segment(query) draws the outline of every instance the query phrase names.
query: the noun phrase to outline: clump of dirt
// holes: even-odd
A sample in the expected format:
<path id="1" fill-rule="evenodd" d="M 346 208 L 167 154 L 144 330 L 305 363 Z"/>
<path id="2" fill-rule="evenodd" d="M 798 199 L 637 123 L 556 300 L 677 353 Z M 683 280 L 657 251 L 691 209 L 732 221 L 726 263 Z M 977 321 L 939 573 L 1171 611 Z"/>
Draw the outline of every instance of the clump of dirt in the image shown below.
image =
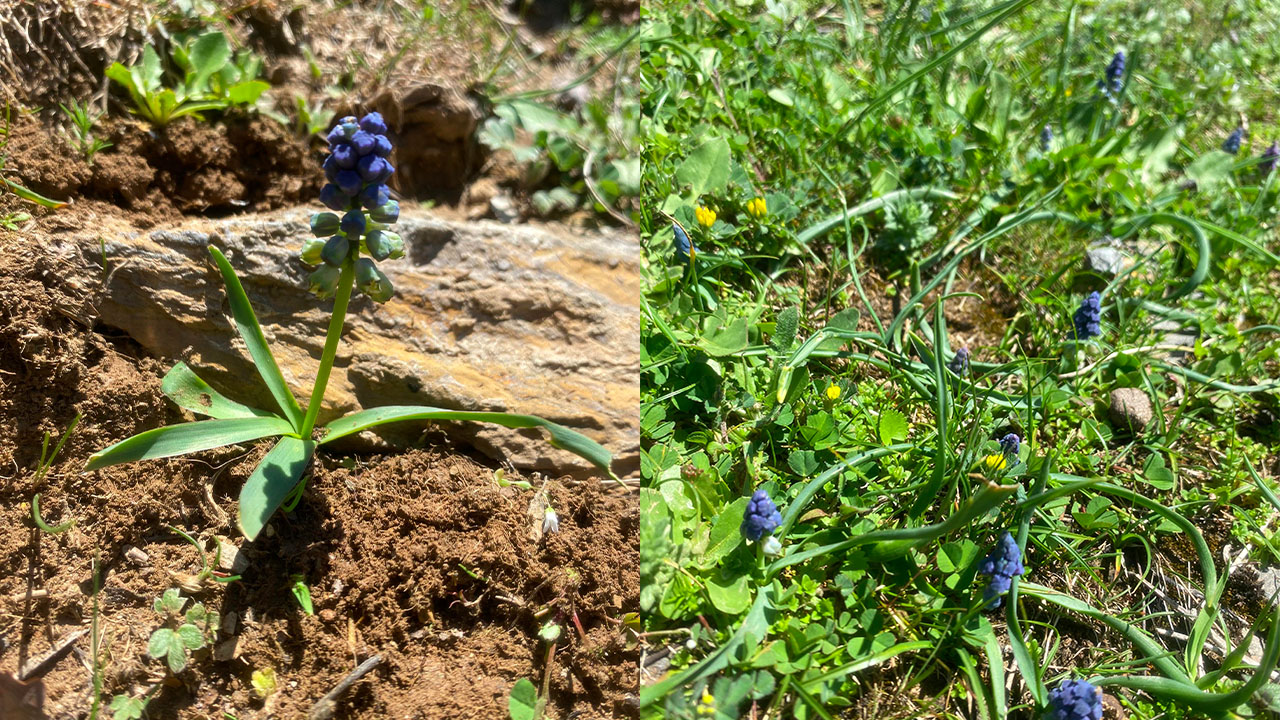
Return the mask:
<path id="1" fill-rule="evenodd" d="M 200 554 L 174 527 L 202 540 L 212 556 L 214 534 L 234 537 L 235 497 L 266 447 L 231 446 L 186 459 L 162 460 L 80 472 L 89 454 L 136 432 L 184 418 L 159 392 L 162 363 L 142 356 L 127 337 L 112 337 L 92 329 L 92 296 L 70 296 L 56 279 L 56 259 L 17 238 L 0 236 L 0 413 L 7 431 L 0 436 L 0 516 L 0 673 L 14 673 L 74 632 L 88 629 L 95 614 L 102 629 L 103 698 L 154 691 L 150 717 L 301 716 L 364 659 L 380 654 L 382 663 L 342 697 L 339 717 L 505 717 L 508 692 L 519 678 L 548 679 L 553 716 L 591 718 L 633 716 L 638 655 L 624 628 L 624 616 L 638 610 L 638 505 L 632 495 L 586 481 L 532 479 L 534 490 L 497 486 L 492 469 L 461 453 L 421 450 L 395 455 L 318 459 L 305 497 L 294 512 L 277 516 L 264 536 L 242 548 L 249 565 L 239 581 L 184 590 L 226 619 L 212 648 L 196 651 L 186 671 L 172 677 L 144 654 L 149 636 L 162 622 L 150 605 L 166 588 L 190 583 L 203 566 Z M 47 716 L 83 716 L 91 703 L 90 640 L 86 633 L 42 676 Z M 43 433 L 61 434 L 78 411 L 84 415 L 47 477 L 34 479 Z M 28 502 L 38 491 L 49 522 L 77 521 L 69 531 L 52 537 L 33 528 Z M 550 621 L 563 628 L 550 664 L 538 630 Z M 264 698 L 252 688 L 253 672 L 273 669 L 278 687 Z M 305 615 L 291 591 L 299 579 L 309 588 L 316 615 Z M 544 501 L 558 512 L 560 530 L 540 536 Z"/>
<path id="2" fill-rule="evenodd" d="M 82 198 L 107 202 L 132 211 L 140 225 L 147 226 L 185 213 L 216 216 L 242 210 L 284 207 L 316 196 L 324 178 L 318 170 L 323 157 L 276 122 L 262 117 L 227 117 L 216 123 L 201 122 L 192 117 L 184 117 L 161 129 L 133 120 L 108 120 L 103 136 L 114 144 L 93 156 L 92 165 L 72 151 L 65 138 L 45 128 L 35 117 L 25 116 L 16 119 L 9 131 L 7 170 L 30 189 L 55 199 Z"/>

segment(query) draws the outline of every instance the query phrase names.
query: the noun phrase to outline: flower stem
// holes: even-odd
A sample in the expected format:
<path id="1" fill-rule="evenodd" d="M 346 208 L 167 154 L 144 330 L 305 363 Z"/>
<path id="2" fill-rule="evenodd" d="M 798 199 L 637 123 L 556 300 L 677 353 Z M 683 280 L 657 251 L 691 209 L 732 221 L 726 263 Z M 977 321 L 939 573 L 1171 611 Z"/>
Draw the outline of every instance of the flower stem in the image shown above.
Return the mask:
<path id="1" fill-rule="evenodd" d="M 324 394 L 335 357 L 341 333 L 344 325 L 346 313 L 354 282 L 354 262 L 349 259 L 342 265 L 335 296 L 335 302 L 314 387 L 308 403 L 307 412 L 299 435 L 304 440 L 309 440 L 322 404 Z"/>

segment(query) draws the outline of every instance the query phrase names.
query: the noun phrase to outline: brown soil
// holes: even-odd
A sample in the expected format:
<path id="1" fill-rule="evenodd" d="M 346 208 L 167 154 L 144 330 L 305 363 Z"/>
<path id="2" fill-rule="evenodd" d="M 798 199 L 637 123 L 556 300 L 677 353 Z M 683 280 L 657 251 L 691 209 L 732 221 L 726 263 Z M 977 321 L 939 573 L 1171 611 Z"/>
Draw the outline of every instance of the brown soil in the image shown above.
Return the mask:
<path id="1" fill-rule="evenodd" d="M 275 518 L 271 532 L 243 549 L 251 565 L 239 582 L 202 585 L 195 598 L 237 622 L 218 634 L 218 654 L 197 650 L 187 670 L 172 678 L 144 654 L 148 638 L 161 621 L 151 609 L 153 599 L 201 570 L 199 553 L 170 528 L 177 527 L 208 543 L 214 534 L 232 536 L 238 488 L 266 448 L 232 447 L 191 457 L 118 466 L 92 473 L 79 472 L 89 454 L 139 431 L 184 418 L 158 391 L 164 364 L 139 354 L 127 337 L 112 337 L 79 324 L 84 300 L 58 290 L 56 260 L 18 238 L 0 236 L 0 468 L 0 572 L 0 679 L 46 653 L 59 639 L 88 628 L 98 606 L 104 698 L 156 688 L 150 718 L 305 717 L 309 709 L 360 662 L 377 653 L 384 662 L 345 694 L 335 717 L 506 718 L 507 694 L 520 677 L 543 682 L 546 646 L 537 633 L 548 620 L 563 628 L 550 671 L 550 717 L 631 717 L 638 656 L 622 624 L 638 607 L 638 508 L 633 497 L 591 482 L 549 481 L 543 486 L 560 517 L 560 531 L 536 540 L 536 492 L 495 485 L 493 471 L 467 456 L 424 450 L 395 455 L 319 459 L 309 489 L 295 512 Z M 47 717 L 84 717 L 92 700 L 91 644 L 87 633 L 42 676 Z M 78 411 L 84 416 L 46 477 L 35 479 L 43 433 L 61 434 Z M 48 521 L 77 520 L 74 528 L 58 536 L 39 532 L 31 522 L 29 502 L 38 491 Z M 317 614 L 305 615 L 289 591 L 295 574 L 303 575 Z M 252 673 L 274 669 L 278 689 L 263 700 L 253 691 Z"/>
<path id="2" fill-rule="evenodd" d="M 143 227 L 186 214 L 220 215 L 248 209 L 269 209 L 294 204 L 315 197 L 324 178 L 318 171 L 322 157 L 274 121 L 264 118 L 228 118 L 214 125 L 187 116 L 158 131 L 141 122 L 126 120 L 107 121 L 103 136 L 114 144 L 94 156 L 91 166 L 72 150 L 65 138 L 47 128 L 31 115 L 14 118 L 8 134 L 6 171 L 27 188 L 55 199 L 110 203 L 131 211 L 135 222 Z"/>

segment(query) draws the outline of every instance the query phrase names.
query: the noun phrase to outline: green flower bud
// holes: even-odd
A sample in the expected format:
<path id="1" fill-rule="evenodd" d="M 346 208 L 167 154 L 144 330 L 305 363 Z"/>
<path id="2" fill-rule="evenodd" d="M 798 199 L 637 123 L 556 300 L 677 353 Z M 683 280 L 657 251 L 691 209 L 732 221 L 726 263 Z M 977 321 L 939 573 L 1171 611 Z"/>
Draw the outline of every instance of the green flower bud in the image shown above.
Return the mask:
<path id="1" fill-rule="evenodd" d="M 326 241 L 323 247 L 322 255 L 324 262 L 333 267 L 341 267 L 348 257 L 350 252 L 350 243 L 346 237 L 339 235 L 335 235 Z"/>
<path id="2" fill-rule="evenodd" d="M 336 214 L 328 212 L 312 214 L 310 221 L 312 234 L 318 238 L 331 236 L 337 233 L 340 225 L 340 219 Z"/>
<path id="3" fill-rule="evenodd" d="M 381 230 L 375 230 L 368 233 L 365 239 L 365 244 L 370 256 L 379 261 L 403 257 L 403 240 L 398 233 Z"/>
<path id="4" fill-rule="evenodd" d="M 304 241 L 300 252 L 301 260 L 308 265 L 319 265 L 323 260 L 321 255 L 327 241 L 320 238 L 311 238 Z"/>
<path id="5" fill-rule="evenodd" d="M 400 208 L 398 202 L 394 200 L 389 200 L 385 204 L 369 210 L 369 217 L 376 222 L 386 224 L 391 224 L 396 222 L 399 216 Z"/>
<path id="6" fill-rule="evenodd" d="M 340 268 L 325 264 L 312 273 L 310 277 L 310 290 L 321 298 L 331 297 L 336 291 L 340 273 Z"/>
<path id="7" fill-rule="evenodd" d="M 370 258 L 360 258 L 357 262 L 355 272 L 356 285 L 363 292 L 376 302 L 385 303 L 394 293 L 394 288 L 386 275 L 379 270 Z"/>

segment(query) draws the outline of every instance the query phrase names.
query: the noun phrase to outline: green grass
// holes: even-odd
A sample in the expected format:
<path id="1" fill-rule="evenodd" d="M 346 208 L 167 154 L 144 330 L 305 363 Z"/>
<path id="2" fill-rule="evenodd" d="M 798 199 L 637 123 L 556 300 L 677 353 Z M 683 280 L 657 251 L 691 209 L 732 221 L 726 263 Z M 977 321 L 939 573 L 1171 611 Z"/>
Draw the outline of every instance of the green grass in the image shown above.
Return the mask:
<path id="1" fill-rule="evenodd" d="M 1049 691 L 1067 677 L 1087 678 L 1116 695 L 1136 719 L 1262 713 L 1267 693 L 1236 692 L 1255 673 L 1235 654 L 1250 623 L 1264 640 L 1273 627 L 1267 598 L 1244 601 L 1246 582 L 1230 586 L 1225 554 L 1261 564 L 1280 560 L 1275 472 L 1280 248 L 1272 227 L 1280 180 L 1258 167 L 1260 152 L 1278 136 L 1267 80 L 1280 68 L 1274 3 L 1230 3 L 1209 14 L 1143 9 L 1134 2 L 1100 2 L 1062 7 L 1015 1 L 944 11 L 921 1 L 868 9 L 852 0 L 832 6 L 657 3 L 648 9 L 640 80 L 644 88 L 642 204 L 646 289 L 642 302 L 642 603 L 648 651 L 671 650 L 671 670 L 641 693 L 646 717 L 874 717 L 1039 717 Z M 978 564 L 1007 528 L 1019 539 L 1027 571 L 997 610 L 984 610 Z M 769 557 L 737 531 L 748 495 L 765 489 L 782 510 L 781 556 Z M 1136 436 L 1108 419 L 1109 393 L 1135 387 L 1155 402 L 1151 424 Z M 1073 341 L 1072 312 L 1092 289 L 1102 293 L 1102 337 Z M 1086 249 L 1110 237 L 1126 252 L 1126 267 L 1117 277 L 1081 269 Z M 1095 86 L 1117 48 L 1129 55 L 1121 90 L 1111 102 Z M 1023 437 L 1020 455 L 998 472 L 981 464 L 1009 431 Z M 673 219 L 687 229 L 697 250 L 689 263 L 674 250 Z M 992 482 L 1002 490 L 993 510 L 967 516 Z M 1250 134 L 1236 156 L 1218 148 L 1242 123 Z M 968 374 L 945 366 L 962 345 L 975 354 Z M 1196 337 L 1180 353 L 1171 331 Z M 765 198 L 767 214 L 747 212 L 753 198 Z M 1039 133 L 1048 123 L 1054 139 L 1042 150 Z"/>

